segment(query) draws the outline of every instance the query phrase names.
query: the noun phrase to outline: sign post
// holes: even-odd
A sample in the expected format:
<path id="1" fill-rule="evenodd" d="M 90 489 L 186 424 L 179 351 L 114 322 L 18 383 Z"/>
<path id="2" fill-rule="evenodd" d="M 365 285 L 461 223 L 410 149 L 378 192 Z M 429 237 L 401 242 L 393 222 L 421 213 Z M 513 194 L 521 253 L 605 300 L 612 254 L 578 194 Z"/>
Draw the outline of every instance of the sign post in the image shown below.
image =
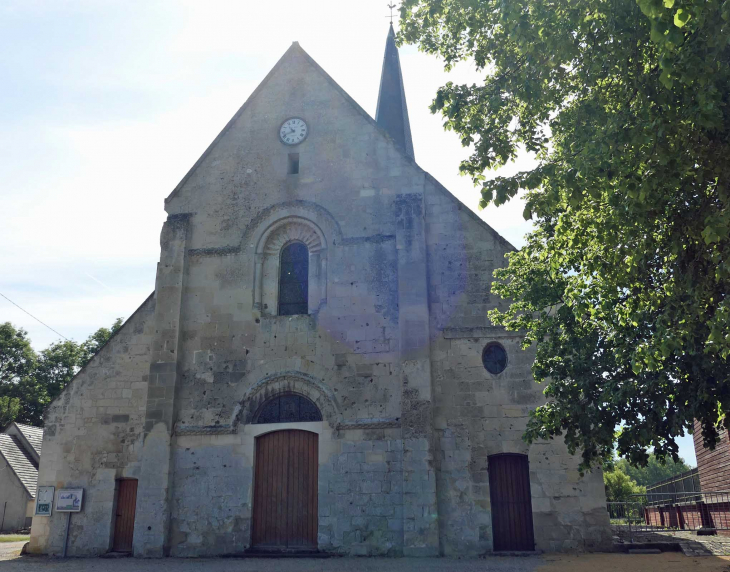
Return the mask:
<path id="1" fill-rule="evenodd" d="M 82 507 L 83 493 L 83 489 L 60 489 L 58 493 L 56 501 L 56 510 L 59 512 L 68 512 L 66 527 L 63 554 L 64 559 L 67 555 L 67 549 L 70 526 L 71 513 L 76 512 L 80 512 Z"/>

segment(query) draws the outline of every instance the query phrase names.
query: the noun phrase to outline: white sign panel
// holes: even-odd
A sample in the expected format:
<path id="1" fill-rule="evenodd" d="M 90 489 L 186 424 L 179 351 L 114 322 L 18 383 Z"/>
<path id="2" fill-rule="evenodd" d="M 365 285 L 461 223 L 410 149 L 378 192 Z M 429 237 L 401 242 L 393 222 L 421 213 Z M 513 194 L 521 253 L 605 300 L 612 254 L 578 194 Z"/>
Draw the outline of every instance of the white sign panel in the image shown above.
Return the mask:
<path id="1" fill-rule="evenodd" d="M 62 489 L 58 491 L 56 503 L 56 510 L 59 512 L 80 512 L 81 510 L 83 494 L 83 489 Z"/>
<path id="2" fill-rule="evenodd" d="M 37 488 L 36 498 L 35 515 L 40 516 L 50 516 L 52 512 L 52 508 L 55 488 L 54 486 L 42 486 Z"/>

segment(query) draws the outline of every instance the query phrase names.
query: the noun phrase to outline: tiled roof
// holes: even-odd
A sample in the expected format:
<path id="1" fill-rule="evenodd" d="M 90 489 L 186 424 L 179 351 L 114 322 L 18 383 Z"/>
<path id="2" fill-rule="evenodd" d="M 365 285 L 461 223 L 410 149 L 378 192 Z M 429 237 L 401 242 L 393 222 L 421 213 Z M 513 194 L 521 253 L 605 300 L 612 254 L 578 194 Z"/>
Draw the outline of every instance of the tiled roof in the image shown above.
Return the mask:
<path id="1" fill-rule="evenodd" d="M 35 498 L 37 483 L 38 471 L 33 464 L 30 454 L 26 452 L 18 438 L 12 435 L 0 434 L 0 454 L 20 480 L 27 490 L 31 497 Z"/>
<path id="2" fill-rule="evenodd" d="M 31 445 L 37 454 L 40 457 L 43 437 L 43 429 L 38 427 L 17 423 L 16 424 L 17 426 Z"/>

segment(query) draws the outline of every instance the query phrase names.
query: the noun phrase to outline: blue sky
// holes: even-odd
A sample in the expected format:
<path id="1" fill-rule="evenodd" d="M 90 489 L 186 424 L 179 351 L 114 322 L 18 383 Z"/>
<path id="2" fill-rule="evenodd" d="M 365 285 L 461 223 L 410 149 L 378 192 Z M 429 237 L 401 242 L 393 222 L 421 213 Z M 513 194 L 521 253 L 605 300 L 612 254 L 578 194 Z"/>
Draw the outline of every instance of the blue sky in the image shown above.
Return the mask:
<path id="1" fill-rule="evenodd" d="M 160 229 L 165 217 L 162 202 L 288 47 L 295 39 L 372 116 L 375 112 L 379 77 L 387 29 L 387 2 L 377 0 L 340 0 L 334 4 L 303 0 L 279 0 L 274 3 L 245 1 L 125 0 L 0 0 L 0 288 L 1 292 L 68 338 L 82 340 L 99 327 L 111 324 L 116 317 L 128 317 L 154 288 Z M 465 63 L 447 75 L 439 61 L 408 46 L 400 50 L 417 162 L 476 211 L 479 195 L 468 179 L 458 176 L 458 162 L 466 153 L 453 133 L 443 131 L 440 118 L 427 112 L 437 88 L 446 81 L 477 83 L 481 77 Z M 518 200 L 478 214 L 517 247 L 531 226 L 522 219 L 522 203 Z M 59 337 L 1 298 L 0 318 L 27 329 L 37 350 L 55 341 Z M 690 437 L 681 442 L 681 455 L 695 463 Z M 524 156 L 516 164 L 506 166 L 499 174 L 516 171 L 532 163 Z"/>

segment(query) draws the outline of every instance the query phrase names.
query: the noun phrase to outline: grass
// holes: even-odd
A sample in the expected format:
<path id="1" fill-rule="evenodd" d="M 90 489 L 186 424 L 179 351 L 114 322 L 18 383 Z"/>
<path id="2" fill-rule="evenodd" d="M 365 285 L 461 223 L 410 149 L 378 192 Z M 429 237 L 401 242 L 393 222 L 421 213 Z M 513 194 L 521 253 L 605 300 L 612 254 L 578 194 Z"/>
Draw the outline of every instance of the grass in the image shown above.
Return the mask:
<path id="1" fill-rule="evenodd" d="M 29 535 L 8 534 L 0 535 L 0 543 L 15 542 L 28 541 L 30 537 Z"/>

